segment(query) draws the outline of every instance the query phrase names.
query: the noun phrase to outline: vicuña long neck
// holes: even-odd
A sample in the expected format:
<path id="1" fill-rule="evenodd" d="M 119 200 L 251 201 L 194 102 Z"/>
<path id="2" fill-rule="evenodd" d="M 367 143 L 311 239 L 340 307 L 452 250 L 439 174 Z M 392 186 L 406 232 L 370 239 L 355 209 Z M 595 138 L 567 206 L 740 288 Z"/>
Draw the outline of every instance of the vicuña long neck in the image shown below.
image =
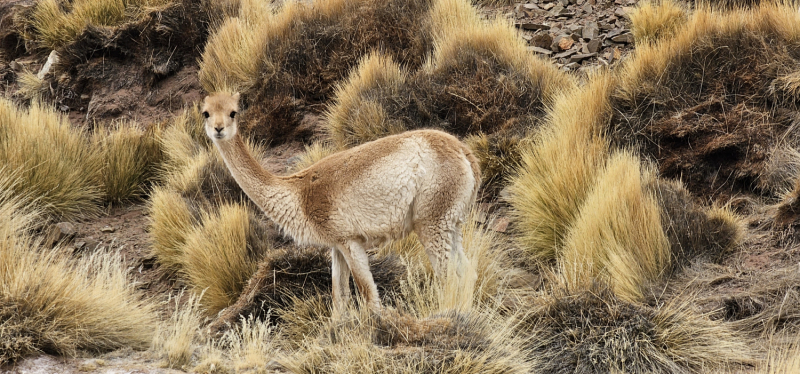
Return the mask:
<path id="1" fill-rule="evenodd" d="M 264 169 L 249 151 L 241 137 L 238 134 L 228 141 L 214 141 L 232 175 L 242 189 L 254 203 L 258 205 L 271 220 L 288 230 L 294 229 L 300 214 L 300 205 L 295 193 L 279 178 Z"/>

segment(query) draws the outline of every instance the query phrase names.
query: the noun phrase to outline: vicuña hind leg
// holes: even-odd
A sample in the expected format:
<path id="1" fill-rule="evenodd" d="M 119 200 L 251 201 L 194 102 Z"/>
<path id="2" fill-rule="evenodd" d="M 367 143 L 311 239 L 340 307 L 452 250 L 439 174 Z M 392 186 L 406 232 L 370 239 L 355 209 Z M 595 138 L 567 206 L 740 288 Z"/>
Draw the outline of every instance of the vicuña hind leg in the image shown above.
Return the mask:
<path id="1" fill-rule="evenodd" d="M 443 223 L 437 226 L 432 226 L 418 230 L 418 234 L 428 256 L 438 281 L 443 288 L 443 306 L 448 307 L 468 308 L 471 304 L 477 274 L 471 265 L 463 250 L 460 227 L 449 228 Z"/>
<path id="2" fill-rule="evenodd" d="M 332 286 L 333 308 L 334 315 L 338 315 L 346 310 L 347 306 L 351 299 L 351 295 L 349 283 L 350 275 L 350 269 L 344 256 L 340 250 L 336 248 L 331 248 L 332 274 Z"/>
<path id="3" fill-rule="evenodd" d="M 378 291 L 369 267 L 369 262 L 367 253 L 363 246 L 359 243 L 355 241 L 350 241 L 345 248 L 343 245 L 341 252 L 347 261 L 355 283 L 361 295 L 364 299 L 371 310 L 376 311 L 380 311 L 381 307 Z"/>

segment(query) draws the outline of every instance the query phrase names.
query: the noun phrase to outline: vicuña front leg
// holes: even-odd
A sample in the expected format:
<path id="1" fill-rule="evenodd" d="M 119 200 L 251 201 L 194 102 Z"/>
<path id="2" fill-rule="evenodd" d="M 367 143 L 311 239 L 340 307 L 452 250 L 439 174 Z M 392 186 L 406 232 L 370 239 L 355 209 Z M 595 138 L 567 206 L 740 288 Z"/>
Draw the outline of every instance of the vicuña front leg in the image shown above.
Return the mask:
<path id="1" fill-rule="evenodd" d="M 346 259 L 341 251 L 336 248 L 331 248 L 332 274 L 332 286 L 333 308 L 334 315 L 338 315 L 346 310 L 347 306 L 351 299 L 351 295 L 349 283 L 350 275 L 350 269 Z"/>
<path id="2" fill-rule="evenodd" d="M 370 309 L 374 311 L 380 311 L 381 307 L 378 291 L 369 267 L 369 260 L 365 248 L 359 243 L 355 241 L 350 241 L 341 251 L 347 261 L 355 283 L 361 295 L 364 299 Z"/>

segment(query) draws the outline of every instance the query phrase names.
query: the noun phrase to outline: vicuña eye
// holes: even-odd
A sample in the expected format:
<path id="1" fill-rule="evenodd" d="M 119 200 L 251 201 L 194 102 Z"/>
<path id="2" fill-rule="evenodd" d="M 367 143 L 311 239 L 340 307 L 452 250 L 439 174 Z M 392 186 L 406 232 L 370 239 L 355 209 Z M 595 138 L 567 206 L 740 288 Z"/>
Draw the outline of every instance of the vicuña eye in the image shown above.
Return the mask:
<path id="1" fill-rule="evenodd" d="M 232 111 L 230 114 L 230 117 L 233 118 L 234 118 L 237 113 L 236 111 Z"/>
<path id="2" fill-rule="evenodd" d="M 206 111 L 205 111 L 201 114 L 205 117 L 203 118 L 209 118 L 209 113 Z"/>

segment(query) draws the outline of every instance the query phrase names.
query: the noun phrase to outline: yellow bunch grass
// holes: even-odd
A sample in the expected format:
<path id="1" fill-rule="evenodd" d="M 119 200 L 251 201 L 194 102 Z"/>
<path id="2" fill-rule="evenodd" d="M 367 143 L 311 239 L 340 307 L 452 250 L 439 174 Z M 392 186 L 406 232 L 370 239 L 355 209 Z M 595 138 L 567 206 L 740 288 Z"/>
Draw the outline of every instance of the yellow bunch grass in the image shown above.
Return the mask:
<path id="1" fill-rule="evenodd" d="M 243 1 L 240 5 L 239 16 L 225 19 L 209 38 L 201 58 L 199 76 L 201 84 L 207 92 L 237 92 L 246 90 L 254 85 L 264 62 L 262 56 L 266 48 L 269 27 L 275 22 L 272 10 L 265 6 L 266 1 Z"/>
<path id="2" fill-rule="evenodd" d="M 199 301 L 201 295 L 190 295 L 181 306 L 182 292 L 176 296 L 171 295 L 167 303 L 174 302 L 174 310 L 168 319 L 161 322 L 156 333 L 153 338 L 151 349 L 156 355 L 162 357 L 162 366 L 177 369 L 183 368 L 190 363 L 193 354 L 199 344 L 199 339 L 203 320 L 201 307 Z"/>
<path id="3" fill-rule="evenodd" d="M 517 31 L 506 18 L 499 18 L 484 20 L 468 0 L 436 0 L 430 12 L 434 41 L 434 53 L 424 66 L 430 75 L 438 75 L 447 70 L 456 68 L 464 60 L 458 57 L 465 52 L 491 55 L 516 74 L 518 74 L 541 90 L 541 98 L 545 105 L 551 105 L 557 94 L 575 87 L 575 81 L 563 71 L 554 68 L 550 62 L 536 57 L 529 53 L 526 44 Z"/>
<path id="4" fill-rule="evenodd" d="M 659 206 L 655 197 L 644 188 L 650 178 L 654 178 L 653 171 L 641 167 L 638 157 L 627 152 L 618 152 L 611 156 L 598 177 L 592 190 L 586 198 L 578 216 L 569 229 L 559 261 L 562 274 L 567 280 L 567 285 L 573 289 L 585 289 L 598 279 L 604 280 L 619 297 L 630 301 L 641 300 L 643 296 L 643 287 L 655 281 L 670 265 L 670 244 L 662 228 Z"/>
<path id="5" fill-rule="evenodd" d="M 514 209 L 513 213 L 518 226 L 517 242 L 534 258 L 544 260 L 554 260 L 566 237 L 567 232 L 579 215 L 580 209 L 593 187 L 597 174 L 608 154 L 608 145 L 601 135 L 604 124 L 610 114 L 610 105 L 608 97 L 614 81 L 611 76 L 603 75 L 594 78 L 586 87 L 563 95 L 559 98 L 543 129 L 534 139 L 534 145 L 522 151 L 521 165 L 517 174 L 512 179 L 509 189 L 510 195 L 509 200 Z"/>
<path id="6" fill-rule="evenodd" d="M 151 194 L 148 206 L 149 218 L 149 231 L 153 240 L 152 249 L 152 254 L 167 271 L 176 272 L 182 269 L 183 259 L 183 249 L 189 234 L 197 223 L 197 219 L 193 215 L 190 207 L 180 194 L 164 187 L 156 187 Z"/>
<path id="7" fill-rule="evenodd" d="M 630 15 L 632 26 L 632 33 L 637 44 L 641 45 L 655 42 L 672 37 L 678 30 L 686 24 L 688 17 L 687 10 L 681 5 L 671 0 L 657 0 L 640 3 Z"/>
<path id="8" fill-rule="evenodd" d="M 206 211 L 201 214 L 201 225 L 194 226 L 186 235 L 185 243 L 180 254 L 182 266 L 180 272 L 197 293 L 204 292 L 201 302 L 209 315 L 214 315 L 237 300 L 247 280 L 255 273 L 259 259 L 257 254 L 249 250 L 247 239 L 251 224 L 247 206 L 235 204 L 224 204 L 219 207 L 218 211 L 210 212 Z"/>
<path id="9" fill-rule="evenodd" d="M 67 45 L 76 39 L 88 25 L 101 26 L 116 26 L 139 15 L 143 9 L 168 5 L 173 0 L 79 0 L 68 2 L 61 0 L 42 0 L 37 3 L 27 21 L 33 29 L 34 35 L 27 36 L 42 47 L 49 49 L 58 49 Z"/>
<path id="10" fill-rule="evenodd" d="M 200 351 L 199 362 L 192 372 L 205 373 L 212 373 L 224 370 L 237 373 L 262 372 L 267 366 L 279 353 L 280 337 L 275 330 L 275 326 L 271 325 L 268 321 L 261 321 L 250 318 L 243 318 L 240 324 L 228 330 L 219 338 L 209 339 Z"/>
<path id="11" fill-rule="evenodd" d="M 17 94 L 26 99 L 35 100 L 41 100 L 45 94 L 50 92 L 48 84 L 42 79 L 41 79 L 35 74 L 28 71 L 24 71 L 18 75 L 17 80 L 18 88 Z"/>
<path id="12" fill-rule="evenodd" d="M 137 124 L 132 122 L 119 122 L 110 127 L 102 126 L 97 126 L 93 135 L 93 146 L 99 152 L 99 156 L 102 163 L 102 180 L 106 201 L 119 202 L 139 198 L 145 194 L 148 182 L 154 178 L 157 166 L 161 158 L 161 152 L 156 133 L 157 129 L 154 125 L 146 130 L 141 130 Z"/>
<path id="13" fill-rule="evenodd" d="M 372 102 L 364 98 L 364 93 L 376 89 L 388 91 L 388 95 L 398 95 L 407 78 L 406 72 L 389 56 L 377 52 L 373 52 L 365 56 L 343 84 L 337 86 L 335 95 L 336 99 L 336 105 L 329 107 L 326 116 L 328 125 L 326 129 L 334 144 L 340 148 L 348 148 L 370 140 L 375 140 L 381 137 L 399 133 L 406 129 L 402 124 L 390 119 L 380 103 Z"/>
<path id="14" fill-rule="evenodd" d="M 98 204 L 103 198 L 102 179 L 101 175 L 102 163 L 97 151 L 93 148 L 88 138 L 71 127 L 66 118 L 53 110 L 37 102 L 33 102 L 27 110 L 17 108 L 8 100 L 0 99 L 0 163 L 10 170 L 15 172 L 21 183 L 15 184 L 15 193 L 32 196 L 43 209 L 46 215 L 68 220 L 97 213 L 99 209 Z"/>
<path id="15" fill-rule="evenodd" d="M 154 305 L 145 299 L 132 280 L 118 252 L 100 251 L 86 255 L 77 262 L 59 250 L 46 251 L 41 248 L 26 229 L 27 223 L 39 218 L 36 210 L 27 209 L 7 191 L 1 191 L 0 197 L 0 221 L 0 317 L 0 329 L 3 333 L 3 341 L 0 345 L 0 357 L 4 363 L 43 349 L 65 355 L 74 355 L 80 350 L 103 351 L 126 347 L 137 349 L 148 348 L 156 323 Z"/>

